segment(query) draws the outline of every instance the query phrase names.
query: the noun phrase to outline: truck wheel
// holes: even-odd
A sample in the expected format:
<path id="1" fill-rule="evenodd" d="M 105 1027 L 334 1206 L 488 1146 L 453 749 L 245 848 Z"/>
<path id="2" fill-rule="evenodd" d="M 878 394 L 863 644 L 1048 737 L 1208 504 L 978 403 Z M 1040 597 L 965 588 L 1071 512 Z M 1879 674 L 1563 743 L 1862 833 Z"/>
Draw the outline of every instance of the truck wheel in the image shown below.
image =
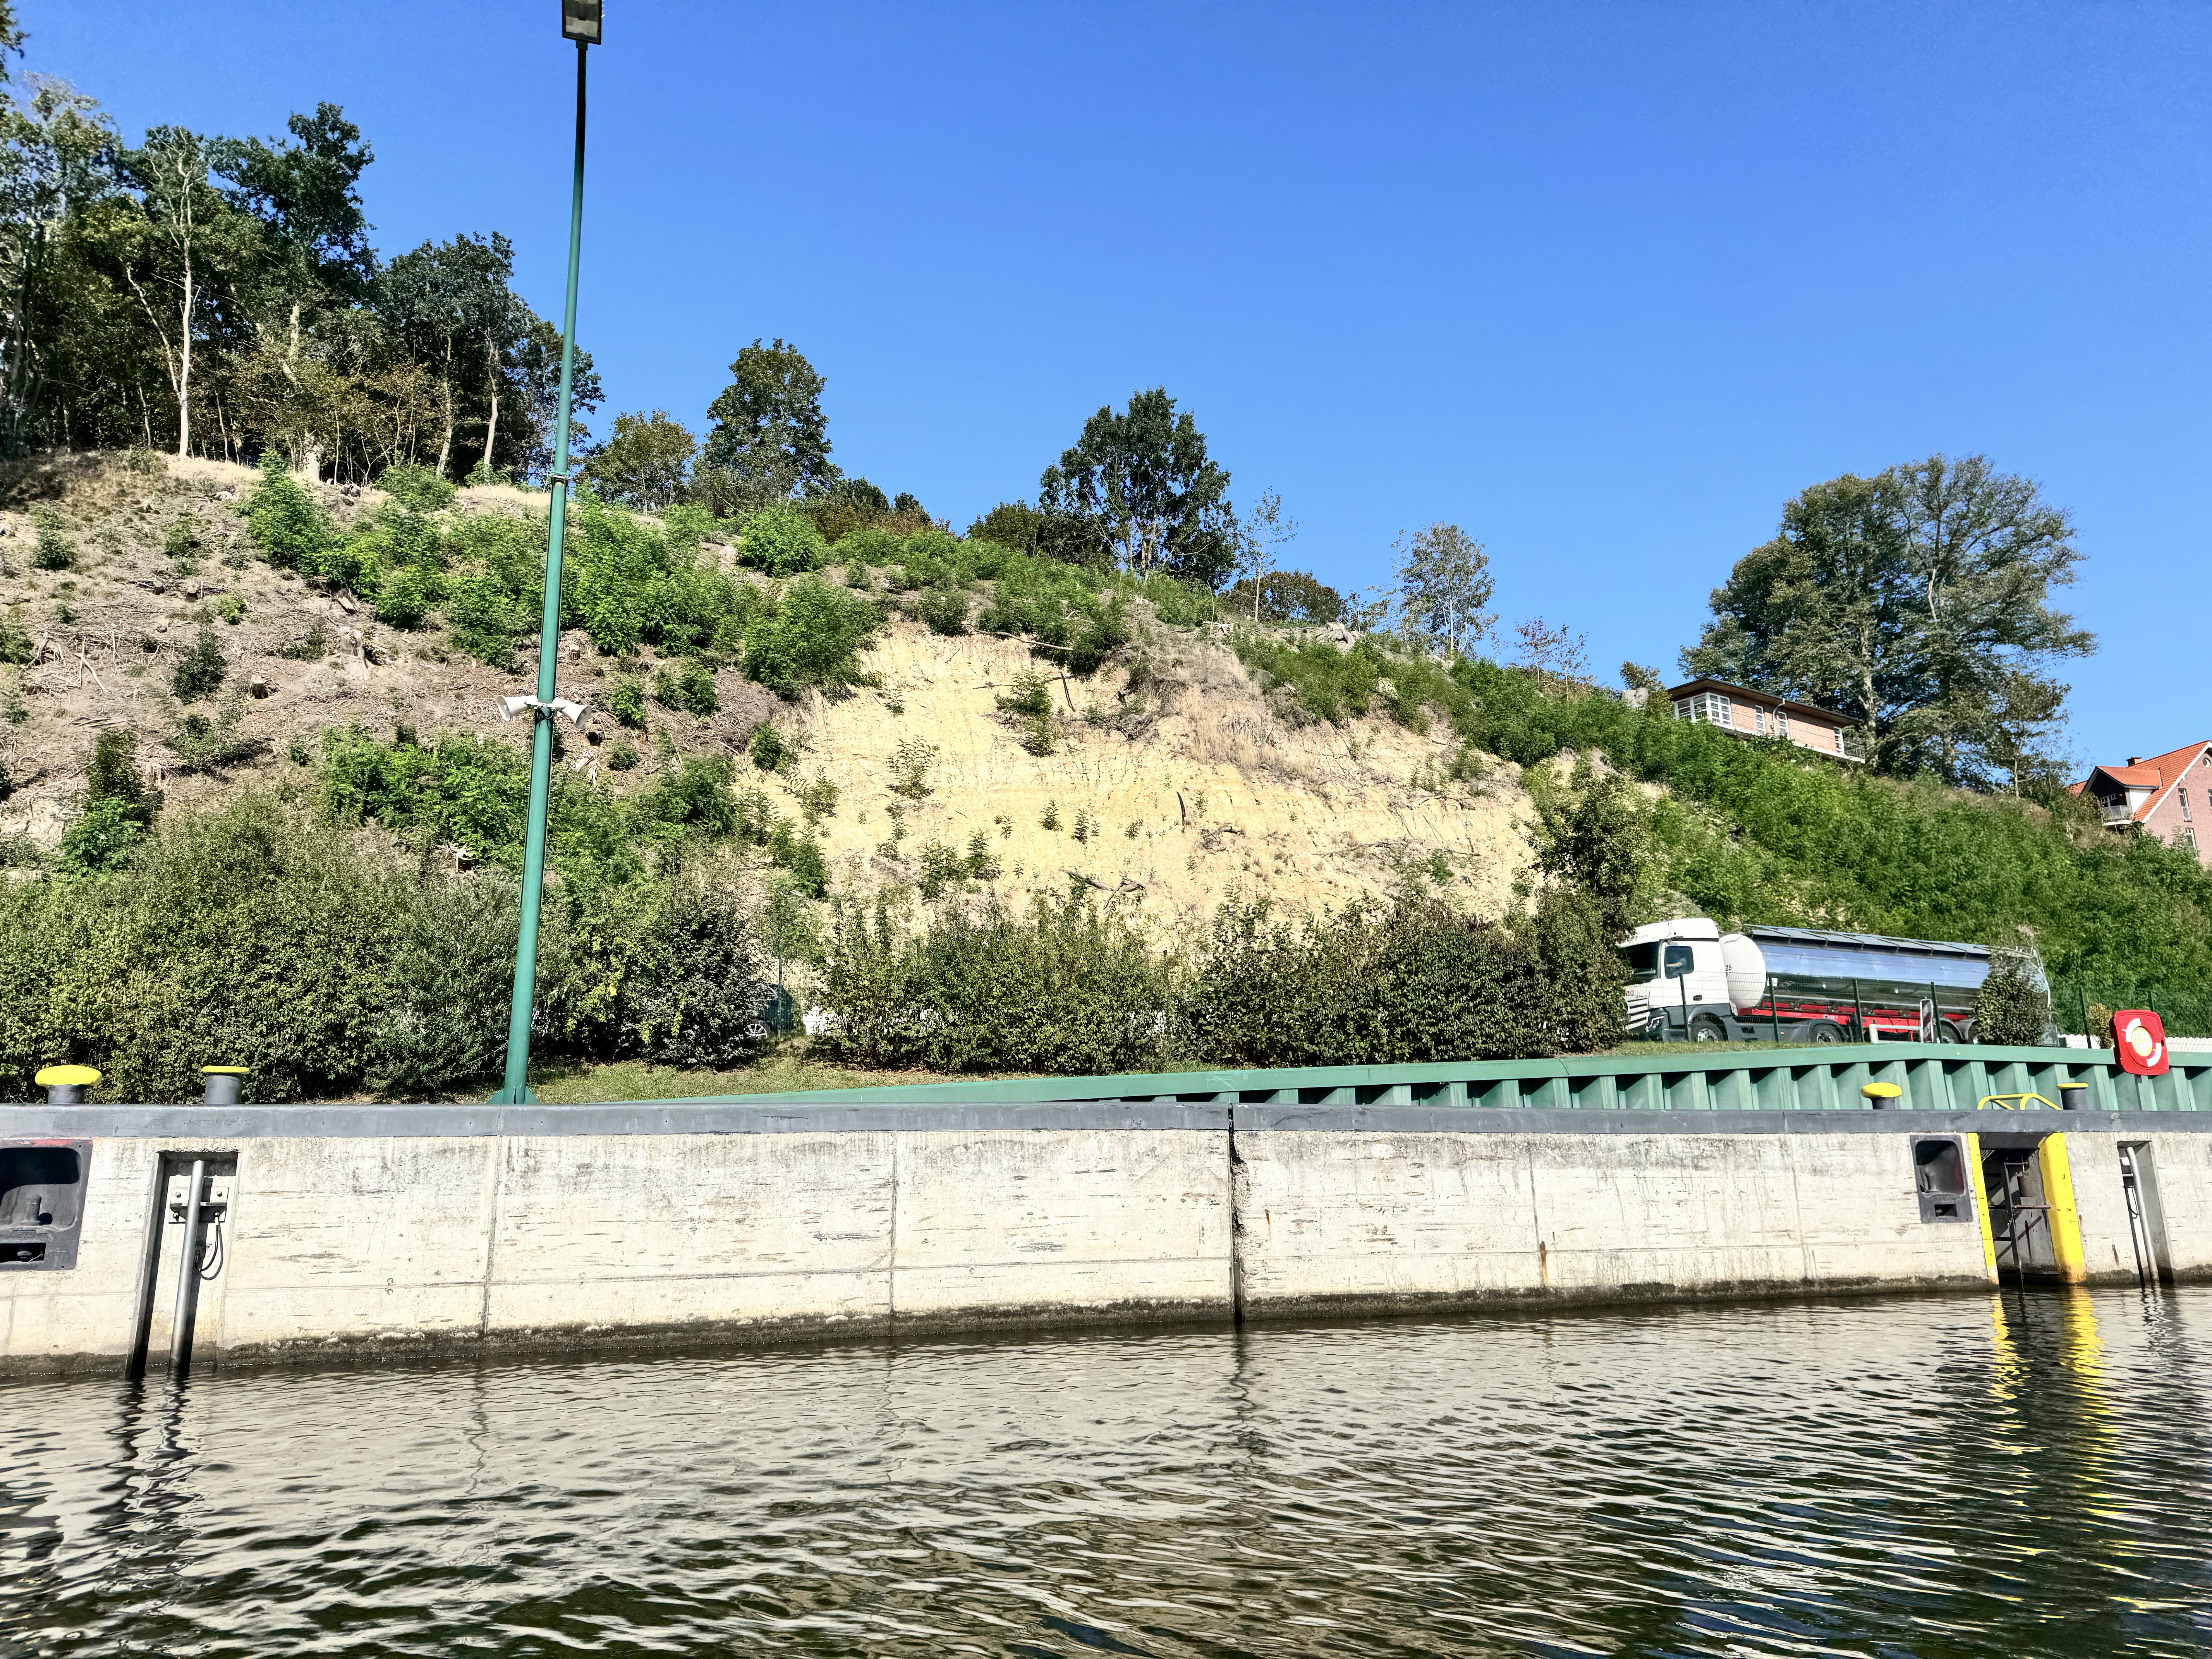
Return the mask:
<path id="1" fill-rule="evenodd" d="M 1947 1044 L 1962 1044 L 1966 1039 L 1958 1025 L 1948 1020 L 1938 1021 L 1938 1042 Z"/>
<path id="2" fill-rule="evenodd" d="M 1707 1014 L 1694 1017 L 1690 1023 L 1689 1031 L 1692 1041 L 1700 1042 L 1725 1041 L 1727 1036 L 1726 1029 L 1717 1017 Z"/>
<path id="3" fill-rule="evenodd" d="M 1816 1045 L 1830 1045 L 1841 1043 L 1844 1039 L 1843 1031 L 1832 1023 L 1825 1020 L 1814 1023 L 1810 1029 L 1810 1041 Z"/>

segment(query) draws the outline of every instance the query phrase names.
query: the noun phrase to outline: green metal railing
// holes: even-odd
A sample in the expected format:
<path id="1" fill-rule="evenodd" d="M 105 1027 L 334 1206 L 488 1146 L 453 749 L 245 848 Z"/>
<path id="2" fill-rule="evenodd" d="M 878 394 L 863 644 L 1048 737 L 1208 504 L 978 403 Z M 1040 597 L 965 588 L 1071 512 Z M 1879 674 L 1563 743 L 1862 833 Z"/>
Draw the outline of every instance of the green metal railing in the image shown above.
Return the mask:
<path id="1" fill-rule="evenodd" d="M 1968 1112 L 1990 1096 L 2033 1094 L 2057 1101 L 2062 1084 L 2086 1084 L 2086 1110 L 2212 1111 L 2212 1054 L 2177 1056 L 2166 1076 L 2142 1079 L 2122 1073 L 2110 1050 L 1880 1043 L 1631 1057 L 1619 1054 L 1564 1059 L 1007 1079 L 719 1097 L 745 1103 L 956 1102 L 1016 1103 L 1149 1101 L 1194 1103 L 1659 1110 L 1866 1110 L 1866 1084 L 1898 1084 L 1897 1109 Z"/>

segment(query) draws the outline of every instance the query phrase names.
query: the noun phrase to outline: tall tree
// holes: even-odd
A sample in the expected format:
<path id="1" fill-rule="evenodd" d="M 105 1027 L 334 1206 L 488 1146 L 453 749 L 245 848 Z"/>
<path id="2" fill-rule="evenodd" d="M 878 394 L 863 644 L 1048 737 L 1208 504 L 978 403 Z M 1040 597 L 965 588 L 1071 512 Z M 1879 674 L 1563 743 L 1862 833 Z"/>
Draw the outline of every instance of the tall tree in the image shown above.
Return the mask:
<path id="1" fill-rule="evenodd" d="M 68 232 L 95 201 L 113 197 L 114 128 L 94 100 L 59 81 L 33 76 L 30 100 L 20 105 L 0 91 L 0 441 L 9 453 L 21 453 L 37 413 L 66 313 L 97 305 L 103 277 L 73 255 Z M 11 46 L 12 15 L 0 8 L 0 48 Z"/>
<path id="2" fill-rule="evenodd" d="M 343 312 L 366 299 L 377 269 L 357 185 L 374 153 L 337 106 L 323 102 L 312 116 L 295 112 L 288 118 L 291 141 L 221 140 L 210 147 L 216 173 L 228 183 L 223 195 L 233 208 L 250 216 L 260 232 L 258 255 L 238 284 L 270 370 L 282 380 L 296 468 L 312 476 L 320 472 L 319 433 L 327 428 L 307 411 L 329 410 L 335 392 L 359 395 L 351 378 L 328 362 L 308 363 L 307 331 L 328 312 Z"/>
<path id="3" fill-rule="evenodd" d="M 702 465 L 727 477 L 740 498 L 764 501 L 785 499 L 795 493 L 817 494 L 836 481 L 841 472 L 829 459 L 831 449 L 821 402 L 825 381 L 801 352 L 779 337 L 765 344 L 758 338 L 741 349 L 731 366 L 732 381 L 708 408 L 714 424 L 705 444 Z"/>
<path id="4" fill-rule="evenodd" d="M 1439 521 L 1397 541 L 1399 599 L 1403 626 L 1418 641 L 1462 653 L 1468 641 L 1487 633 L 1496 618 L 1488 608 L 1495 586 L 1484 547 L 1457 526 Z"/>
<path id="5" fill-rule="evenodd" d="M 229 207 L 210 180 L 210 165 L 218 143 L 179 126 L 150 128 L 143 145 L 122 156 L 123 174 L 136 190 L 142 217 L 135 247 L 125 256 L 125 276 L 158 340 L 177 411 L 176 453 L 187 456 L 192 445 L 191 399 L 196 346 L 218 323 L 215 314 L 224 280 L 235 276 L 252 245 L 248 222 Z"/>
<path id="6" fill-rule="evenodd" d="M 581 468 L 583 476 L 609 498 L 647 511 L 659 511 L 678 498 L 684 488 L 699 446 L 691 434 L 662 410 L 649 414 L 625 413 L 616 416 L 611 440 L 588 457 Z"/>
<path id="7" fill-rule="evenodd" d="M 1263 491 L 1255 505 L 1236 520 L 1235 533 L 1241 586 L 1250 586 L 1255 623 L 1262 620 L 1262 600 L 1270 572 L 1278 565 L 1281 550 L 1297 537 L 1297 521 L 1285 512 L 1279 492 L 1272 489 Z"/>
<path id="8" fill-rule="evenodd" d="M 1205 438 L 1188 413 L 1179 414 L 1164 387 L 1133 393 L 1125 411 L 1103 407 L 1087 420 L 1079 441 L 1041 477 L 1039 505 L 1048 521 L 1039 545 L 1046 550 L 1084 559 L 1095 550 L 1109 550 L 1122 568 L 1138 574 L 1162 572 L 1218 590 L 1234 571 L 1237 554 L 1234 514 L 1227 498 L 1230 474 L 1210 459 Z"/>
<path id="9" fill-rule="evenodd" d="M 1858 721 L 1875 765 L 1895 775 L 1930 774 L 1953 782 L 1986 785 L 2011 774 L 2020 732 L 2048 729 L 2060 688 L 2048 672 L 2059 659 L 2093 653 L 2094 639 L 2050 605 L 2051 589 L 2071 584 L 2078 559 L 2069 515 L 2043 501 L 2033 481 L 1997 473 L 1984 457 L 1953 461 L 1940 455 L 1868 478 L 1847 475 L 1810 488 L 1786 505 L 1778 536 L 1745 556 L 1711 598 L 1713 620 L 1681 661 L 1686 671 L 1733 681 L 1848 714 Z"/>
<path id="10" fill-rule="evenodd" d="M 507 239 L 495 232 L 487 239 L 462 234 L 441 245 L 428 244 L 392 260 L 377 283 L 377 305 L 386 327 L 412 360 L 422 364 L 431 375 L 443 415 L 436 468 L 442 475 L 450 471 L 460 425 L 480 409 L 485 423 L 485 458 L 497 451 L 502 398 L 517 355 L 538 319 L 510 289 L 514 251 Z"/>

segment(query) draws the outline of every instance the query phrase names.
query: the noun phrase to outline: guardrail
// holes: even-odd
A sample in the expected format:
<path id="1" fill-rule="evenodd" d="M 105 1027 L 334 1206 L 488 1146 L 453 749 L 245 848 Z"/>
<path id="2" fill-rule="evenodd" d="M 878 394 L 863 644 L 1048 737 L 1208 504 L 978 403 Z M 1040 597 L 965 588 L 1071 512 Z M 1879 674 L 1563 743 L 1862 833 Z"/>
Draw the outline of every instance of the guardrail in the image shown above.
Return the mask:
<path id="1" fill-rule="evenodd" d="M 1863 1086 L 1881 1081 L 1899 1085 L 1897 1109 L 1962 1111 L 1993 1097 L 2033 1095 L 2057 1101 L 2063 1085 L 2082 1083 L 2085 1110 L 2212 1111 L 2212 1055 L 2176 1056 L 2166 1075 L 2143 1079 L 2123 1073 L 2111 1051 L 1880 1042 L 1869 1044 L 1635 1057 L 1617 1054 L 1559 1059 L 1023 1079 L 714 1097 L 731 1103 L 896 1103 L 939 1101 L 1029 1104 L 1127 1102 L 1224 1103 L 1424 1105 L 1477 1109 L 1565 1109 L 1679 1110 L 1866 1110 Z"/>

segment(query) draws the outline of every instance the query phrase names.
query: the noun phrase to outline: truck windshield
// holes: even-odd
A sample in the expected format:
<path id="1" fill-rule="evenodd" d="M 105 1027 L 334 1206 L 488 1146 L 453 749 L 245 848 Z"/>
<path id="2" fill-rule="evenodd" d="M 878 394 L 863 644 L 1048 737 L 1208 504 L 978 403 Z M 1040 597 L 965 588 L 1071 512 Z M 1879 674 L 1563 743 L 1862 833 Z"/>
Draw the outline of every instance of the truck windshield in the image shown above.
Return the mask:
<path id="1" fill-rule="evenodd" d="M 1630 971 L 1630 984 L 1638 984 L 1650 981 L 1657 978 L 1659 947 L 1656 943 L 1626 946 L 1623 952 Z"/>

